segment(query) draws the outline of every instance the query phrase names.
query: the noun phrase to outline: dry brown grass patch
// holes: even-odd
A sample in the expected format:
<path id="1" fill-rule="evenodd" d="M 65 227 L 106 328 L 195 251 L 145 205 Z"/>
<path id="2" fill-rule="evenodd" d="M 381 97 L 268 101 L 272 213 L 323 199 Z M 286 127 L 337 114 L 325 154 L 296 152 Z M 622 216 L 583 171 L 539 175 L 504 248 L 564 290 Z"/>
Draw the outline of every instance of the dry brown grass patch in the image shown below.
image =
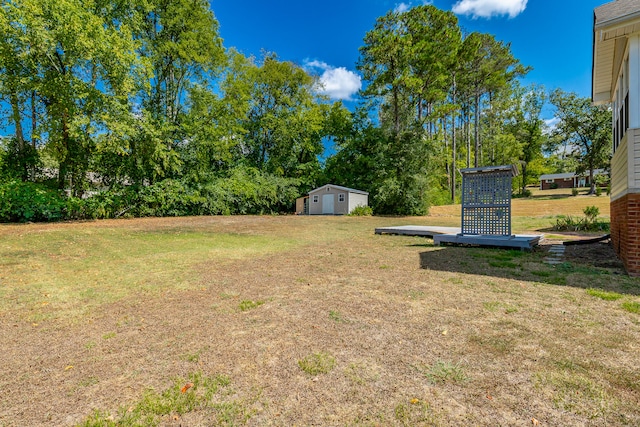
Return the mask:
<path id="1" fill-rule="evenodd" d="M 429 218 L 381 218 L 219 217 L 0 227 L 3 243 L 1 279 L 4 301 L 0 307 L 3 339 L 0 378 L 4 393 L 0 413 L 0 424 L 57 426 L 80 424 L 95 412 L 116 418 L 120 408 L 136 408 L 149 389 L 161 394 L 188 380 L 198 373 L 205 378 L 225 377 L 230 383 L 193 410 L 160 418 L 165 425 L 211 425 L 227 413 L 235 425 L 528 425 L 534 417 L 543 425 L 640 425 L 640 398 L 637 344 L 640 340 L 640 316 L 623 309 L 620 304 L 638 302 L 639 281 L 568 258 L 566 267 L 556 268 L 543 264 L 544 251 L 525 254 L 467 248 L 435 248 L 428 239 L 373 235 L 376 226 L 429 222 Z M 95 270 L 84 253 L 101 242 L 72 236 L 89 236 L 114 242 L 109 250 L 116 251 L 119 239 L 143 249 L 120 248 L 140 257 L 125 263 L 145 286 L 129 289 L 125 282 L 95 281 L 93 295 L 83 294 L 85 281 L 69 279 Z M 50 298 L 48 307 L 38 305 L 46 273 L 55 276 L 67 287 L 66 300 Z M 67 261 L 41 265 L 36 274 L 24 266 L 44 262 L 50 241 L 79 246 L 64 253 Z M 336 361 L 326 373 L 309 376 L 298 363 L 313 354 L 326 354 Z M 588 294 L 588 287 L 621 294 L 622 298 L 611 302 Z M 165 272 L 152 273 L 144 263 L 169 266 Z M 148 247 L 150 238 L 161 252 L 157 257 Z M 117 264 L 105 264 L 117 276 Z"/>

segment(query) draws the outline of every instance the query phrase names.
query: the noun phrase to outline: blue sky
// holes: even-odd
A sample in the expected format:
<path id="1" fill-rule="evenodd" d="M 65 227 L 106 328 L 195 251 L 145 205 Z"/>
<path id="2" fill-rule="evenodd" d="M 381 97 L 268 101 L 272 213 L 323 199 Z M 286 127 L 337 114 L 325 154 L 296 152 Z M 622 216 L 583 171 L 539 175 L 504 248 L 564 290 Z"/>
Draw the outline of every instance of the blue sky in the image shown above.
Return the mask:
<path id="1" fill-rule="evenodd" d="M 220 32 L 226 47 L 234 47 L 246 55 L 260 56 L 262 50 L 275 52 L 281 60 L 292 61 L 322 75 L 332 97 L 346 99 L 357 90 L 359 79 L 355 67 L 365 33 L 373 27 L 376 19 L 390 10 L 401 10 L 428 2 L 441 9 L 455 11 L 465 32 L 479 31 L 493 34 L 499 40 L 511 43 L 513 53 L 522 63 L 534 67 L 523 82 L 542 84 L 548 89 L 560 88 L 587 97 L 591 96 L 591 74 L 593 9 L 607 2 L 606 0 L 434 0 L 430 1 L 348 0 L 298 1 L 274 0 L 211 0 L 211 6 L 220 24 Z"/>

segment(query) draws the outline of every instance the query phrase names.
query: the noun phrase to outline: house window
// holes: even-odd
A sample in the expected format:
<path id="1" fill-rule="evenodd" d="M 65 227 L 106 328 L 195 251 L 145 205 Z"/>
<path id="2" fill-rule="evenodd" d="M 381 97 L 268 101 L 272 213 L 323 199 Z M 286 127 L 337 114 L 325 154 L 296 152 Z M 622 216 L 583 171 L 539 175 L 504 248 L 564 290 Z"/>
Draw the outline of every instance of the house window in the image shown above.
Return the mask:
<path id="1" fill-rule="evenodd" d="M 546 178 L 545 183 L 549 183 L 549 184 L 554 182 L 554 180 L 552 179 L 547 179 Z"/>
<path id="2" fill-rule="evenodd" d="M 339 202 L 344 202 L 345 200 L 345 195 L 344 193 L 340 193 L 338 199 Z"/>
<path id="3" fill-rule="evenodd" d="M 318 195 L 314 195 L 313 198 L 313 203 L 318 203 L 319 201 L 319 197 Z"/>
<path id="4" fill-rule="evenodd" d="M 564 178 L 564 180 L 565 182 L 572 181 L 572 178 Z"/>
<path id="5" fill-rule="evenodd" d="M 613 148 L 614 154 L 629 128 L 629 59 L 627 58 L 624 62 L 619 76 L 615 93 L 616 95 L 613 102 L 613 127 L 612 131 L 613 135 Z"/>

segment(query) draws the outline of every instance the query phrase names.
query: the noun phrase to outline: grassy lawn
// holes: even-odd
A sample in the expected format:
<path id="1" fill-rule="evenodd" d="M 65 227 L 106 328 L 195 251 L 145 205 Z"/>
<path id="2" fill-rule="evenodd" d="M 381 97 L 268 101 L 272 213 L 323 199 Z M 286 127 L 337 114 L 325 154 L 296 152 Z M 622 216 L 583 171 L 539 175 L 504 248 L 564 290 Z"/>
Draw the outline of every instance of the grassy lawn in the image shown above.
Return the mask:
<path id="1" fill-rule="evenodd" d="M 569 257 L 556 267 L 544 263 L 545 247 L 530 253 L 489 249 L 433 246 L 431 239 L 374 235 L 374 227 L 406 224 L 459 226 L 459 207 L 435 207 L 429 217 L 414 218 L 288 217 L 217 217 L 150 219 L 54 224 L 0 225 L 0 321 L 2 325 L 0 426 L 45 425 L 123 426 L 136 425 L 400 425 L 569 425 L 584 426 L 640 425 L 640 280 Z M 608 197 L 541 197 L 513 202 L 515 233 L 549 228 L 556 214 L 580 214 L 583 206 L 596 205 L 608 217 Z"/>

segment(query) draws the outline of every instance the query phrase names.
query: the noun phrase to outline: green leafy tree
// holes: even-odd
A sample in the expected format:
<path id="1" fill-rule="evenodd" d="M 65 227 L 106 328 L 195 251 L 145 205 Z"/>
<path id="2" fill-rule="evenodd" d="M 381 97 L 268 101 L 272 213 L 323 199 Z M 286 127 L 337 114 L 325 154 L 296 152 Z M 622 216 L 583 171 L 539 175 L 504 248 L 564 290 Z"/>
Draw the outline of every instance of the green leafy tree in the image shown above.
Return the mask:
<path id="1" fill-rule="evenodd" d="M 32 109 L 36 109 L 35 100 L 43 104 L 43 120 L 41 132 L 46 139 L 47 150 L 58 163 L 58 180 L 60 188 L 70 188 L 76 195 L 83 192 L 90 160 L 96 146 L 96 136 L 128 114 L 128 99 L 135 86 L 136 76 L 145 72 L 136 52 L 138 44 L 133 35 L 136 14 L 122 5 L 98 1 L 88 4 L 78 0 L 18 0 L 3 3 L 3 17 L 12 29 L 12 36 L 19 58 L 27 60 L 29 74 L 21 82 L 22 91 L 30 90 L 38 94 L 31 97 Z"/>
<path id="2" fill-rule="evenodd" d="M 192 138 L 184 124 L 187 118 L 190 97 L 192 106 L 202 112 L 202 104 L 211 83 L 220 73 L 227 60 L 218 30 L 218 23 L 207 0 L 150 0 L 144 8 L 140 8 L 144 13 L 140 36 L 142 43 L 139 54 L 152 67 L 152 77 L 141 89 L 143 113 L 136 128 L 142 130 L 134 134 L 128 151 L 131 157 L 132 173 L 141 179 L 152 182 L 165 177 L 175 177 L 182 169 L 182 162 L 176 148 L 190 142 Z"/>
<path id="3" fill-rule="evenodd" d="M 605 106 L 593 106 L 589 98 L 581 97 L 574 93 L 570 93 L 557 89 L 550 94 L 550 101 L 556 108 L 556 116 L 559 120 L 553 133 L 553 138 L 556 145 L 567 143 L 573 150 L 573 154 L 578 160 L 578 165 L 576 170 L 578 174 L 589 171 L 591 187 L 590 194 L 595 194 L 594 170 L 598 168 L 607 167 L 610 161 L 611 153 L 610 147 L 611 139 L 611 110 Z"/>
<path id="4" fill-rule="evenodd" d="M 529 182 L 530 174 L 529 166 L 536 160 L 542 157 L 542 148 L 546 140 L 545 130 L 546 126 L 541 114 L 547 98 L 545 88 L 541 86 L 532 85 L 525 87 L 518 87 L 514 94 L 515 107 L 513 120 L 511 124 L 510 129 L 516 140 L 517 146 L 520 148 L 519 159 L 521 166 L 521 194 L 525 194 L 526 186 Z"/>
<path id="5" fill-rule="evenodd" d="M 481 167 L 482 151 L 480 120 L 485 99 L 489 99 L 488 105 L 491 105 L 490 99 L 495 96 L 497 92 L 508 89 L 517 77 L 524 75 L 528 72 L 528 68 L 522 66 L 518 60 L 511 53 L 510 45 L 499 41 L 489 34 L 473 32 L 464 39 L 460 52 L 460 60 L 463 65 L 463 70 L 458 81 L 463 92 L 472 100 L 467 109 L 467 114 L 472 108 L 474 115 L 474 167 Z M 469 143 L 468 154 L 472 151 Z"/>
<path id="6" fill-rule="evenodd" d="M 246 130 L 245 145 L 241 148 L 250 164 L 261 170 L 276 176 L 305 179 L 318 175 L 320 168 L 318 157 L 323 151 L 322 141 L 326 134 L 325 124 L 330 108 L 314 91 L 316 80 L 299 67 L 290 62 L 279 61 L 274 54 L 266 54 L 260 66 L 250 66 L 244 77 L 249 79 L 250 89 L 250 106 L 243 126 Z"/>
<path id="7" fill-rule="evenodd" d="M 381 155 L 375 178 L 376 187 L 373 193 L 377 212 L 388 213 L 425 214 L 429 204 L 428 184 L 438 172 L 433 162 L 434 154 L 442 154 L 436 146 L 437 122 L 451 112 L 447 96 L 454 77 L 449 69 L 454 68 L 461 41 L 461 35 L 456 16 L 430 5 L 416 7 L 404 12 L 391 12 L 378 19 L 374 27 L 365 37 L 358 66 L 368 84 L 362 95 L 378 105 L 382 141 L 380 145 Z M 362 173 L 374 173 L 370 170 Z"/>

